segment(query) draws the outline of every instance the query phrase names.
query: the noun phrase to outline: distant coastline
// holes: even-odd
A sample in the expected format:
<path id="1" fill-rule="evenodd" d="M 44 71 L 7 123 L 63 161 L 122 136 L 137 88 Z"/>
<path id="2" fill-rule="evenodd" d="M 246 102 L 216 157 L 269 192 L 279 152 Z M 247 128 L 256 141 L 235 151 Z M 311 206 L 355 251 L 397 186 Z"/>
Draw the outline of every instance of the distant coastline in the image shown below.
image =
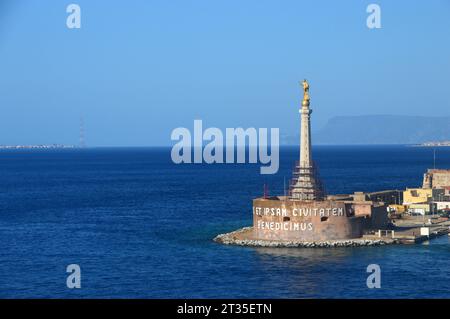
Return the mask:
<path id="1" fill-rule="evenodd" d="M 396 115 L 375 115 L 343 116 L 332 117 L 323 127 L 314 133 L 313 143 L 316 145 L 323 144 L 331 145 L 380 144 L 401 144 L 405 145 L 420 144 L 438 141 L 450 141 L 450 116 L 418 116 Z M 299 138 L 298 134 L 284 137 L 285 142 L 298 143 Z"/>
<path id="2" fill-rule="evenodd" d="M 419 144 L 414 145 L 414 146 L 419 147 L 450 147 L 450 141 L 435 141 L 431 142 L 427 142 Z"/>
<path id="3" fill-rule="evenodd" d="M 55 144 L 43 144 L 41 145 L 0 145 L 0 149 L 62 149 L 73 148 L 77 148 L 77 147 L 73 145 Z"/>

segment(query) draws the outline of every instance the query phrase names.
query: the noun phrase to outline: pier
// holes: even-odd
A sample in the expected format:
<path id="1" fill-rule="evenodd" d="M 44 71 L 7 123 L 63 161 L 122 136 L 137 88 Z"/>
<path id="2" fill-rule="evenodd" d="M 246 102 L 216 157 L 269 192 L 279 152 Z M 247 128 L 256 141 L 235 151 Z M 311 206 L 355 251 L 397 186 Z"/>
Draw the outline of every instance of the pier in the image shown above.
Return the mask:
<path id="1" fill-rule="evenodd" d="M 420 243 L 439 236 L 450 234 L 450 221 L 439 217 L 430 215 L 431 216 L 415 216 L 396 220 L 395 225 L 392 229 L 373 231 L 364 235 L 363 238 L 368 240 L 383 239 L 390 239 L 402 244 L 411 244 Z"/>

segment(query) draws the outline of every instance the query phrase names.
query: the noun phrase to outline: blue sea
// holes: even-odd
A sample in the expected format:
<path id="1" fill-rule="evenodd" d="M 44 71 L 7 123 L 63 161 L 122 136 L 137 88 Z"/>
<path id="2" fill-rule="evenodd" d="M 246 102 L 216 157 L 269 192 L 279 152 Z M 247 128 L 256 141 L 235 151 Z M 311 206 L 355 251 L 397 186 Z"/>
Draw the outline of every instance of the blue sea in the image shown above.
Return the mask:
<path id="1" fill-rule="evenodd" d="M 298 147 L 281 149 L 279 173 L 272 175 L 259 175 L 260 164 L 172 164 L 169 148 L 102 148 L 47 150 L 0 150 L 0 298 L 425 298 L 450 298 L 450 236 L 445 236 L 417 245 L 321 249 L 278 249 L 224 246 L 211 241 L 218 234 L 252 224 L 251 198 L 263 195 L 264 184 L 268 184 L 269 194 L 283 194 L 284 180 L 289 180 L 294 161 L 298 158 Z M 403 146 L 319 146 L 314 148 L 314 155 L 328 194 L 390 189 L 421 186 L 424 170 L 433 166 L 433 149 Z M 66 285 L 66 266 L 77 263 L 81 269 L 81 289 L 68 289 Z M 378 264 L 381 268 L 381 289 L 367 289 L 368 264 Z M 436 153 L 436 167 L 450 168 L 450 148 L 437 148 Z"/>

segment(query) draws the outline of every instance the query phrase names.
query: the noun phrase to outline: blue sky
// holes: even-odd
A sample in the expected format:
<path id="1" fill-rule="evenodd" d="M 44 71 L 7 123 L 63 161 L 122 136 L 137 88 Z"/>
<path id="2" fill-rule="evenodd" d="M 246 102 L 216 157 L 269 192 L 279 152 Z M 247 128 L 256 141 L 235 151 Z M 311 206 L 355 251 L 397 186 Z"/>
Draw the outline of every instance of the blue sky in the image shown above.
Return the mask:
<path id="1" fill-rule="evenodd" d="M 194 119 L 202 119 L 205 127 L 279 127 L 281 134 L 296 134 L 299 126 L 298 109 L 301 94 L 298 82 L 305 77 L 310 81 L 314 128 L 320 128 L 331 117 L 339 115 L 394 114 L 450 116 L 449 84 L 450 80 L 450 0 L 410 1 L 353 1 L 181 0 L 150 1 L 146 0 L 113 1 L 97 0 L 0 0 L 0 144 L 78 143 L 80 114 L 85 118 L 87 144 L 91 146 L 134 146 L 171 145 L 170 132 L 181 125 L 192 129 Z M 66 6 L 71 3 L 79 4 L 82 11 L 82 29 L 72 31 L 66 27 Z M 366 6 L 374 2 L 381 6 L 382 28 L 371 30 L 366 27 Z"/>

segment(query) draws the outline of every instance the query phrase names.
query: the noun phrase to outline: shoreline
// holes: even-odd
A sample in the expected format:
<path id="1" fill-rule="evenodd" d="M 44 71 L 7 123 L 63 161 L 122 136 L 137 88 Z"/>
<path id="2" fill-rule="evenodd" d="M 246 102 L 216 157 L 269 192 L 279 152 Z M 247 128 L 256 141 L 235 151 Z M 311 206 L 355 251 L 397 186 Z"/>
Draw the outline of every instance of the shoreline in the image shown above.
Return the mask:
<path id="1" fill-rule="evenodd" d="M 347 239 L 320 241 L 288 241 L 264 240 L 252 238 L 252 234 L 253 226 L 244 227 L 234 231 L 217 235 L 213 240 L 215 242 L 220 244 L 253 247 L 269 247 L 292 248 L 326 248 L 349 247 L 381 246 L 396 244 L 400 244 L 400 240 L 388 238 L 382 239 L 367 239 L 361 238 Z"/>

